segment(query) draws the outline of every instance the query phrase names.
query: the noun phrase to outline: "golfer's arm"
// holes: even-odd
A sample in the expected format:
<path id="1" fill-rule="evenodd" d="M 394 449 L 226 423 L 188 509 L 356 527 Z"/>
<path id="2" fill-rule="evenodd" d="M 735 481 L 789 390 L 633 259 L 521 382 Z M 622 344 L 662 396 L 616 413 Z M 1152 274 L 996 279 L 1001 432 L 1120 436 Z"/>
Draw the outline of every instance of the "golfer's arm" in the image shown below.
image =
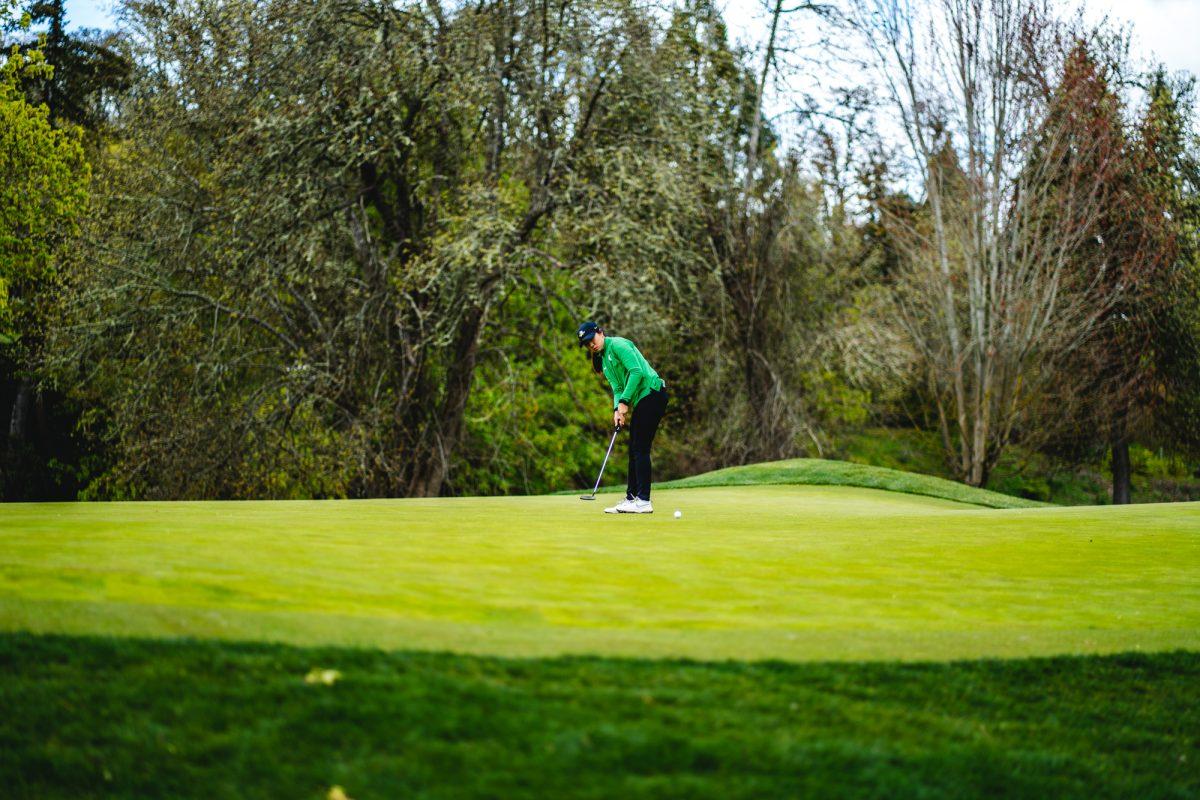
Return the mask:
<path id="1" fill-rule="evenodd" d="M 637 396 L 642 384 L 645 380 L 645 376 L 632 352 L 634 346 L 630 344 L 615 349 L 615 354 L 628 371 L 625 384 L 620 396 L 614 395 L 615 404 L 623 401 L 632 408 L 633 398 Z"/>
<path id="2" fill-rule="evenodd" d="M 613 379 L 606 373 L 605 376 L 609 383 L 613 393 L 613 405 L 614 411 L 617 407 L 620 399 L 621 389 Z"/>

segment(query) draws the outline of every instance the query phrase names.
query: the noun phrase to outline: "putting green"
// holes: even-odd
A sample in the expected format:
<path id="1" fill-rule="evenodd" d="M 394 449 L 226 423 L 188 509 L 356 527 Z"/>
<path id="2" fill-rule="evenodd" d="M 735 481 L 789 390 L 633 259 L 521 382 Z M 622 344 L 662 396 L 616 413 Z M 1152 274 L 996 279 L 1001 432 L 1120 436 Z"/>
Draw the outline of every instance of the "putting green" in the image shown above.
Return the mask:
<path id="1" fill-rule="evenodd" d="M 801 486 L 741 486 L 657 491 L 654 516 L 603 515 L 602 504 L 564 496 L 419 500 L 209 503 L 27 504 L 0 508 L 0 630 L 131 635 L 176 635 L 535 656 L 571 653 L 716 659 L 940 659 L 1200 648 L 1200 504 L 990 510 L 944 500 L 860 488 Z"/>

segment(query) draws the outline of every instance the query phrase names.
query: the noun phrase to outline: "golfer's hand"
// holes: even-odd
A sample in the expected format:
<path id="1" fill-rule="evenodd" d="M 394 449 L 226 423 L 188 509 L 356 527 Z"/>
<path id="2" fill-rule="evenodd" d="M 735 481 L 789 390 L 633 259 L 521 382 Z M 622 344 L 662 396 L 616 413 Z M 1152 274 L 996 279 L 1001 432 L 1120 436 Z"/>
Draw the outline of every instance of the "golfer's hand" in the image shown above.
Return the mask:
<path id="1" fill-rule="evenodd" d="M 626 422 L 628 411 L 628 406 L 622 402 L 614 412 L 614 426 L 623 427 Z"/>

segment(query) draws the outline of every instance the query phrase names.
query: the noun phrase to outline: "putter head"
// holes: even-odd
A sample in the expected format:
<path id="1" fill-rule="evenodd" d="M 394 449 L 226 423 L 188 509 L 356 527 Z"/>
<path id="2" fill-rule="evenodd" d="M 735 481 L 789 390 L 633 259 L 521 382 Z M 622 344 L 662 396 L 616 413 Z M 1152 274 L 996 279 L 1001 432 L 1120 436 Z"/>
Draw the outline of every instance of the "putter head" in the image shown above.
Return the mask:
<path id="1" fill-rule="evenodd" d="M 590 501 L 595 500 L 595 496 L 594 495 L 590 495 L 588 496 L 580 496 L 579 500 Z"/>

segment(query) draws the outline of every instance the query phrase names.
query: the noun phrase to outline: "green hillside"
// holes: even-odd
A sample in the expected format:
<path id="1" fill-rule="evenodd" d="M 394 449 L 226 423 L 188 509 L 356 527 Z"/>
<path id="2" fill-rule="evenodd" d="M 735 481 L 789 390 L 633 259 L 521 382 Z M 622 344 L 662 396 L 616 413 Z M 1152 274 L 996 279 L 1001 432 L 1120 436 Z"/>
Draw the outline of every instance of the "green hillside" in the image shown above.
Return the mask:
<path id="1" fill-rule="evenodd" d="M 1007 495 L 1065 505 L 1103 505 L 1111 502 L 1111 464 L 1104 458 L 1094 461 L 1067 460 L 1016 445 L 1005 449 L 989 478 L 988 489 Z M 874 428 L 843 436 L 837 441 L 834 456 L 853 462 L 950 479 L 937 432 L 897 428 Z M 1133 499 L 1136 503 L 1184 502 L 1200 500 L 1200 464 L 1190 464 L 1181 456 L 1134 445 L 1130 447 Z"/>
<path id="2" fill-rule="evenodd" d="M 880 466 L 825 459 L 806 459 L 802 458 L 728 468 L 660 484 L 662 488 L 692 488 L 716 486 L 728 486 L 790 484 L 861 487 L 933 497 L 992 508 L 1028 508 L 1043 507 L 1044 503 L 977 488 L 939 477 Z"/>

